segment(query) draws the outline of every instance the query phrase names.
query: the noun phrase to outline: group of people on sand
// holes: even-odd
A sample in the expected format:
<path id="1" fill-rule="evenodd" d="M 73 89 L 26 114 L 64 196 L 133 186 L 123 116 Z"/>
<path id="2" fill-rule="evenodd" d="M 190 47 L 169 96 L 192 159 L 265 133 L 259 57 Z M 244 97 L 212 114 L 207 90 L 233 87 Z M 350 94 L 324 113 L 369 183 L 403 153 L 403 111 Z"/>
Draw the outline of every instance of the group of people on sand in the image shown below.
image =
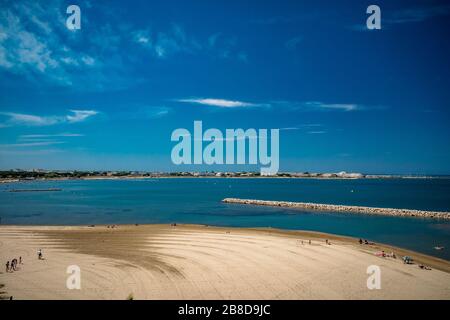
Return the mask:
<path id="1" fill-rule="evenodd" d="M 385 257 L 392 258 L 396 259 L 397 257 L 394 252 L 388 253 L 387 253 L 383 250 L 380 252 L 378 252 L 374 254 L 381 257 Z"/>
<path id="2" fill-rule="evenodd" d="M 373 242 L 369 242 L 368 240 L 364 239 L 364 240 L 360 238 L 359 240 L 359 244 L 372 245 L 376 244 Z"/>
<path id="3" fill-rule="evenodd" d="M 312 243 L 312 241 L 311 240 L 305 241 L 307 240 L 299 240 L 300 244 L 303 245 L 305 244 L 305 242 L 309 244 L 310 246 Z M 327 238 L 325 241 L 326 246 L 327 245 L 331 245 L 331 243 Z"/>
<path id="4" fill-rule="evenodd" d="M 17 258 L 12 259 L 10 263 L 10 261 L 7 261 L 6 266 L 6 272 L 13 272 L 18 270 L 18 264 L 22 264 L 22 256 L 21 258 L 20 256 L 18 261 Z"/>
<path id="5" fill-rule="evenodd" d="M 18 265 L 24 264 L 23 263 L 23 261 L 21 256 L 20 255 L 19 259 L 15 258 L 10 261 L 7 261 L 6 264 L 6 272 L 13 272 L 18 270 Z M 37 251 L 38 258 L 39 260 L 43 260 L 42 248 Z"/>

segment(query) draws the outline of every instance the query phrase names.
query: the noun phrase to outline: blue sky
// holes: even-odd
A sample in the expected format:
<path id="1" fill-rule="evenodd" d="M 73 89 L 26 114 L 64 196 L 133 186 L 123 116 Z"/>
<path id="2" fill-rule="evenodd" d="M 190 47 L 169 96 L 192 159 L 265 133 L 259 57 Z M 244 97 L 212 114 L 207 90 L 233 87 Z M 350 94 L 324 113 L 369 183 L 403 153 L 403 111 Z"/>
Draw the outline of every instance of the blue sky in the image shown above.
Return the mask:
<path id="1" fill-rule="evenodd" d="M 257 169 L 250 167 L 173 166 L 170 157 L 174 142 L 170 141 L 171 132 L 179 127 L 193 130 L 193 120 L 202 120 L 204 128 L 280 128 L 280 171 L 354 171 L 372 173 L 450 174 L 449 122 L 450 44 L 450 3 L 439 1 L 93 1 L 0 1 L 0 168 L 94 169 L 117 170 L 232 170 Z M 381 7 L 382 30 L 366 30 L 366 9 L 372 3 Z M 66 29 L 66 7 L 76 3 L 81 9 L 81 29 L 73 31 Z"/>

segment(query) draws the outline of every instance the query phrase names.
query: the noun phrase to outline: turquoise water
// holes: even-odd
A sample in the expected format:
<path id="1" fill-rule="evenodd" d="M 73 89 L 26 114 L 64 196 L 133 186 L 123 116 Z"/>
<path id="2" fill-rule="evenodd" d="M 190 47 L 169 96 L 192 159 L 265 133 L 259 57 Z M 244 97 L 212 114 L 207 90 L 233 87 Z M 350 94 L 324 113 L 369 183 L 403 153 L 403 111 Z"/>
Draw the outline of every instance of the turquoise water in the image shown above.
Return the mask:
<path id="1" fill-rule="evenodd" d="M 416 209 L 443 211 L 450 211 L 450 179 L 373 179 L 351 180 L 283 179 L 171 178 L 167 179 L 71 181 L 50 181 L 24 182 L 0 185 L 0 215 L 3 224 L 44 225 L 58 225 L 144 223 L 191 223 L 224 226 L 259 227 L 270 227 L 286 229 L 311 230 L 358 237 L 411 249 L 450 260 L 450 222 L 413 218 L 403 218 L 311 212 L 278 208 L 224 204 L 219 201 L 226 197 L 234 197 L 270 200 L 281 200 Z M 62 188 L 61 192 L 34 192 L 12 193 L 9 189 Z M 441 251 L 433 250 L 437 244 L 447 247 Z"/>

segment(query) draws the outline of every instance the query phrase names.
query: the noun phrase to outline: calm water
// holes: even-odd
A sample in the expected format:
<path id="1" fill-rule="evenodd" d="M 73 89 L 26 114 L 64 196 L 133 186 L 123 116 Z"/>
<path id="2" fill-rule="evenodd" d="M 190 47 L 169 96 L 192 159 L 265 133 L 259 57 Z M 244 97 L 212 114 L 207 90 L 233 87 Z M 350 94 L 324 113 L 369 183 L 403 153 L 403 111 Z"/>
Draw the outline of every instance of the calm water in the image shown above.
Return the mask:
<path id="1" fill-rule="evenodd" d="M 28 182 L 0 185 L 0 215 L 3 224 L 45 225 L 147 223 L 192 223 L 225 226 L 258 227 L 273 227 L 287 229 L 311 230 L 358 237 L 408 248 L 450 260 L 450 222 L 437 221 L 415 218 L 401 218 L 330 213 L 318 213 L 278 208 L 224 204 L 219 201 L 226 197 L 235 197 L 271 200 L 284 200 L 339 204 L 450 211 L 450 179 L 335 180 L 295 179 L 194 179 L 176 179 L 117 180 Z M 9 189 L 62 188 L 62 192 L 35 192 L 11 193 Z M 441 251 L 433 250 L 435 245 L 442 245 L 446 248 Z"/>

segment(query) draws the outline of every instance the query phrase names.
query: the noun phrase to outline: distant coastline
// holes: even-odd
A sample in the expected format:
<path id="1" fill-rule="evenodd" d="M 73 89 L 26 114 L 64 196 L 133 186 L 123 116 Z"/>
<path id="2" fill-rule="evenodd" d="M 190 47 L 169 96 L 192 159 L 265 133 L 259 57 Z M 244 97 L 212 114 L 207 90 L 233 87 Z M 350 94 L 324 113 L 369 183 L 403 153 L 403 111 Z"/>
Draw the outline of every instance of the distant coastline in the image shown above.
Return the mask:
<path id="1" fill-rule="evenodd" d="M 0 183 L 11 183 L 25 181 L 48 180 L 52 181 L 65 180 L 94 180 L 143 179 L 166 178 L 289 178 L 312 179 L 435 179 L 450 178 L 450 176 L 444 175 L 412 175 L 390 174 L 370 174 L 341 172 L 335 173 L 294 172 L 280 172 L 275 175 L 266 176 L 262 175 L 258 172 L 213 172 L 153 172 L 131 171 L 71 171 L 49 170 L 10 170 L 8 171 L 0 171 Z"/>

